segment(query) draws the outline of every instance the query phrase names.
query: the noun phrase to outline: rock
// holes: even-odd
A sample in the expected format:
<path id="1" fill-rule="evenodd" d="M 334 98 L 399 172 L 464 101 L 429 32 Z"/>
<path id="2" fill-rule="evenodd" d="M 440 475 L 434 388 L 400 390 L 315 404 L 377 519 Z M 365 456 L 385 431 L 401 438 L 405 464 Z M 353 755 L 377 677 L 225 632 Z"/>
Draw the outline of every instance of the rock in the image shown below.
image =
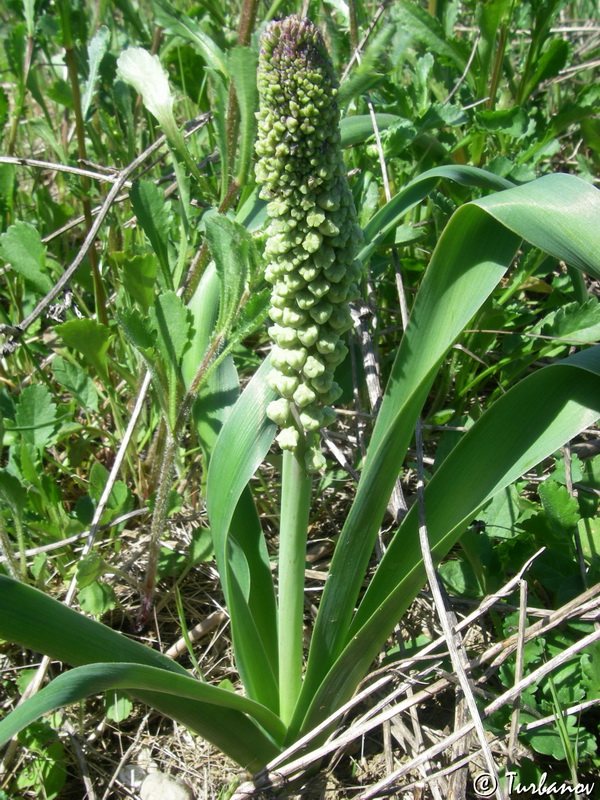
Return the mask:
<path id="1" fill-rule="evenodd" d="M 181 780 L 160 772 L 151 772 L 144 780 L 140 789 L 140 796 L 141 800 L 194 800 L 194 794 L 188 785 Z"/>

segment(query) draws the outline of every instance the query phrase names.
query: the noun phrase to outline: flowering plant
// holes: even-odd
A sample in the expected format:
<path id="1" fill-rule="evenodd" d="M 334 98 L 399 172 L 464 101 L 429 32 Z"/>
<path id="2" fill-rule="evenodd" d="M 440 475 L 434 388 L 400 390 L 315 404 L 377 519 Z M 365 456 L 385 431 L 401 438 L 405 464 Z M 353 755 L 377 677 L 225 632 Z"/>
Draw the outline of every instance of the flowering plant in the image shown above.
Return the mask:
<path id="1" fill-rule="evenodd" d="M 257 177 L 269 214 L 266 278 L 271 285 L 272 351 L 233 406 L 220 409 L 227 417 L 211 450 L 205 495 L 217 562 L 230 618 L 236 662 L 245 693 L 236 693 L 194 678 L 171 660 L 66 607 L 30 587 L 0 575 L 0 635 L 74 666 L 0 722 L 0 741 L 5 741 L 42 713 L 101 691 L 120 687 L 209 740 L 244 767 L 255 772 L 322 723 L 352 696 L 383 644 L 426 580 L 418 531 L 424 523 L 437 560 L 448 552 L 484 503 L 600 416 L 600 347 L 592 347 L 531 374 L 493 404 L 441 464 L 425 490 L 425 524 L 414 506 L 397 526 L 385 554 L 371 575 L 369 563 L 381 522 L 417 422 L 435 376 L 450 347 L 510 267 L 523 239 L 580 269 L 600 278 L 599 248 L 600 191 L 569 175 L 551 175 L 518 187 L 488 172 L 471 167 L 440 167 L 413 180 L 360 233 L 340 151 L 335 76 L 320 32 L 309 21 L 293 17 L 272 23 L 263 35 L 258 86 L 260 97 Z M 405 211 L 425 196 L 442 177 L 493 190 L 493 194 L 460 207 L 452 216 L 437 245 L 420 288 L 381 403 L 354 498 L 338 538 L 305 660 L 303 642 L 305 548 L 315 472 L 325 468 L 319 433 L 335 420 L 332 405 L 339 398 L 333 372 L 347 353 L 343 338 L 352 323 L 348 304 L 358 296 L 363 264 Z M 247 296 L 244 259 L 251 260 L 252 244 L 239 222 L 215 218 L 206 228 L 215 267 L 206 272 L 194 302 L 206 302 L 220 330 Z M 273 578 L 268 551 L 248 484 L 276 438 L 284 451 L 277 583 Z M 119 73 L 136 87 L 169 136 L 176 136 L 166 76 L 155 58 L 130 52 L 120 58 Z M 200 360 L 220 359 L 219 348 L 194 342 Z"/>

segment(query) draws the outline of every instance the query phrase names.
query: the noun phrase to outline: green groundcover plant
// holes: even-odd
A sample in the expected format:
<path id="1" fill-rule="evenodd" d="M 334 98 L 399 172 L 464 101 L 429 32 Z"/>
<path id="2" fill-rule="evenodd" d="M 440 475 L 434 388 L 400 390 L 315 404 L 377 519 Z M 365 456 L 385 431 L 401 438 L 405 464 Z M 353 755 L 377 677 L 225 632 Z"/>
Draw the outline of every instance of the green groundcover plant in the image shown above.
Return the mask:
<path id="1" fill-rule="evenodd" d="M 363 589 L 378 531 L 428 393 L 450 348 L 499 283 L 524 242 L 600 280 L 600 191 L 568 174 L 552 174 L 518 186 L 490 172 L 470 166 L 436 167 L 410 182 L 360 230 L 341 154 L 336 77 L 321 35 L 310 21 L 293 16 L 270 24 L 263 35 L 259 66 L 259 107 L 256 175 L 268 213 L 265 278 L 271 285 L 268 309 L 273 349 L 234 404 L 218 409 L 223 423 L 207 454 L 206 500 L 218 569 L 229 613 L 236 665 L 245 691 L 236 693 L 195 678 L 172 660 L 59 603 L 22 582 L 0 575 L 0 636 L 74 666 L 0 721 L 1 743 L 45 713 L 99 692 L 121 688 L 210 741 L 243 767 L 254 773 L 350 699 L 391 632 L 425 582 L 415 506 L 398 525 L 386 551 Z M 315 474 L 325 468 L 319 432 L 336 421 L 332 405 L 340 395 L 333 373 L 348 352 L 343 337 L 351 326 L 350 304 L 358 297 L 365 263 L 403 216 L 433 190 L 441 178 L 492 191 L 486 197 L 462 205 L 451 216 L 433 253 L 392 366 L 353 500 L 338 538 L 305 660 L 303 649 L 304 572 L 307 531 Z M 600 417 L 600 346 L 593 346 L 529 373 L 487 409 L 440 465 L 425 489 L 426 522 L 431 548 L 438 562 L 447 554 L 485 503 Z M 244 293 L 256 245 L 238 220 L 215 215 L 205 228 L 212 259 L 188 308 L 216 324 L 196 339 L 181 370 L 188 387 L 199 388 L 189 361 L 209 364 L 213 378 L 227 379 L 227 337 Z M 283 452 L 278 572 L 275 583 L 260 522 L 248 485 L 275 440 Z M 135 346 L 151 361 L 151 340 L 138 315 L 122 319 Z M 164 403 L 172 440 L 176 443 L 178 418 L 170 399 Z M 185 147 L 174 131 L 172 147 Z"/>

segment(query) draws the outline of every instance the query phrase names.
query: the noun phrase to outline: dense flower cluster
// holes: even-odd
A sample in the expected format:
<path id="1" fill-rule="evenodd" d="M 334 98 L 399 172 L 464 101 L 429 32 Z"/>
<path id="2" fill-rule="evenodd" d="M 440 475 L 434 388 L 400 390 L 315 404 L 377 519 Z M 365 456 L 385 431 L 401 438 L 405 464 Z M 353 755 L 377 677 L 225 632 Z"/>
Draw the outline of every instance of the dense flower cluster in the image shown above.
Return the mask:
<path id="1" fill-rule="evenodd" d="M 267 414 L 283 428 L 277 438 L 281 448 L 295 450 L 302 435 L 309 441 L 308 468 L 314 472 L 325 464 L 318 445 L 318 429 L 331 423 L 335 416 L 330 406 L 342 392 L 333 378 L 335 368 L 344 358 L 348 350 L 340 337 L 351 327 L 349 302 L 357 297 L 361 268 L 356 256 L 361 237 L 340 147 L 337 81 L 325 44 L 317 28 L 308 20 L 295 15 L 270 24 L 262 37 L 258 79 L 259 96 L 257 181 L 263 185 L 261 196 L 268 201 L 267 280 L 273 285 L 270 314 L 273 324 L 268 330 L 275 343 L 271 357 L 273 368 L 268 381 L 281 397 L 269 405 Z"/>

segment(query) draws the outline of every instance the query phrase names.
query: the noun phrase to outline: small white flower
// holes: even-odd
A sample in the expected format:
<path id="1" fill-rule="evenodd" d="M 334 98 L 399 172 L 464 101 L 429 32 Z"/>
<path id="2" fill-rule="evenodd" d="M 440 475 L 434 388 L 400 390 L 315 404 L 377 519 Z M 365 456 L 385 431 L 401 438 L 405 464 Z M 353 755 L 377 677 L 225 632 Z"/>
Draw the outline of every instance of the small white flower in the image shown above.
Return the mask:
<path id="1" fill-rule="evenodd" d="M 144 49 L 139 47 L 130 47 L 121 53 L 117 61 L 117 74 L 124 81 L 132 86 L 142 97 L 143 102 L 148 111 L 155 117 L 166 133 L 171 134 L 173 130 L 177 128 L 173 113 L 173 107 L 174 99 L 171 93 L 167 75 L 157 55 L 152 55 Z"/>

